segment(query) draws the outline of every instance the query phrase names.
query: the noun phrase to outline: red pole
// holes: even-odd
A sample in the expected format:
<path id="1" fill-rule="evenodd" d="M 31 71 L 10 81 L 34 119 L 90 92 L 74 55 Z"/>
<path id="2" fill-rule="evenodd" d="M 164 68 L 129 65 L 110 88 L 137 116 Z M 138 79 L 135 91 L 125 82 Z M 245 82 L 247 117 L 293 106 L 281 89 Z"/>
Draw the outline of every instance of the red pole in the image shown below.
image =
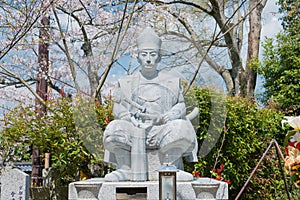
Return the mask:
<path id="1" fill-rule="evenodd" d="M 36 82 L 36 92 L 43 100 L 47 100 L 47 96 L 48 90 L 47 80 L 46 76 L 48 72 L 49 54 L 49 30 L 50 20 L 48 16 L 43 16 L 41 22 L 41 26 L 39 30 L 39 37 L 38 54 L 38 58 L 39 68 L 37 73 Z M 32 164 L 31 185 L 37 187 L 42 186 L 43 182 L 42 175 L 43 163 L 40 150 L 33 145 Z M 46 107 L 36 98 L 36 103 L 37 119 L 39 119 L 46 114 Z"/>
<path id="2" fill-rule="evenodd" d="M 266 156 L 273 144 L 275 145 L 277 157 L 279 162 L 279 166 L 281 171 L 281 174 L 283 178 L 285 186 L 285 189 L 287 193 L 288 199 L 290 200 L 290 197 L 286 181 L 284 174 L 284 173 L 283 169 L 281 165 L 281 161 L 280 158 L 284 159 L 284 157 L 282 153 L 276 140 L 274 139 L 273 139 L 268 147 L 264 153 L 255 167 L 251 173 L 249 177 L 244 185 L 236 197 L 235 200 L 238 200 L 242 194 L 244 190 L 247 186 L 253 176 L 261 163 Z"/>

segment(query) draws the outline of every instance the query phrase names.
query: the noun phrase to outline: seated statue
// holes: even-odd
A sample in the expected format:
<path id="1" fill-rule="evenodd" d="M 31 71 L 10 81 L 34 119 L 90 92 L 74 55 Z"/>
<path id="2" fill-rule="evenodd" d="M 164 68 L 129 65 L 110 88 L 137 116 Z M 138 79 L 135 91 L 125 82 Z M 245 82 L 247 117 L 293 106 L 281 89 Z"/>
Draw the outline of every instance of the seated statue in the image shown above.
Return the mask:
<path id="1" fill-rule="evenodd" d="M 146 28 L 137 39 L 138 53 L 137 59 L 141 67 L 140 71 L 119 80 L 118 87 L 115 91 L 113 113 L 116 119 L 109 123 L 104 133 L 105 161 L 115 163 L 117 169 L 105 176 L 105 181 L 142 181 L 158 179 L 158 170 L 165 162 L 176 166 L 179 170 L 177 174 L 177 179 L 182 180 L 192 180 L 192 174 L 183 171 L 182 157 L 187 157 L 188 161 L 193 162 L 197 162 L 197 142 L 195 132 L 190 120 L 191 117 L 186 116 L 186 109 L 181 87 L 180 78 L 169 73 L 157 70 L 157 66 L 161 59 L 160 51 L 161 47 L 161 40 L 151 28 Z M 147 153 L 157 153 L 157 159 L 148 160 Z M 156 177 L 149 177 L 150 173 L 155 173 Z M 149 165 L 152 165 L 152 169 L 149 169 Z"/>

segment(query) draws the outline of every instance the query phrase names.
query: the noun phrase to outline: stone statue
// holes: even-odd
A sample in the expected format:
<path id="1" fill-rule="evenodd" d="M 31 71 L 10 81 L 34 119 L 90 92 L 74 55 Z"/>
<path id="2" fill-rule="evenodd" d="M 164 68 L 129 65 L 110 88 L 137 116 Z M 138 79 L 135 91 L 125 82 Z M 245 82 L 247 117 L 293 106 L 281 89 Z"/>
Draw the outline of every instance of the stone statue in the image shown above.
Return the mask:
<path id="1" fill-rule="evenodd" d="M 186 116 L 186 109 L 179 78 L 169 73 L 158 71 L 157 66 L 161 59 L 160 49 L 161 47 L 161 40 L 151 28 L 146 28 L 137 39 L 138 53 L 137 59 L 141 66 L 141 70 L 129 76 L 120 79 L 118 83 L 118 87 L 115 92 L 113 113 L 115 118 L 107 127 L 104 134 L 105 161 L 115 163 L 117 169 L 105 176 L 105 181 L 135 181 L 158 180 L 158 169 L 165 163 L 170 163 L 180 169 L 176 176 L 178 180 L 188 181 L 193 179 L 191 174 L 183 171 L 182 157 L 186 157 L 190 162 L 197 162 L 197 143 L 194 129 L 189 119 L 198 115 L 198 109 L 192 115 Z"/>

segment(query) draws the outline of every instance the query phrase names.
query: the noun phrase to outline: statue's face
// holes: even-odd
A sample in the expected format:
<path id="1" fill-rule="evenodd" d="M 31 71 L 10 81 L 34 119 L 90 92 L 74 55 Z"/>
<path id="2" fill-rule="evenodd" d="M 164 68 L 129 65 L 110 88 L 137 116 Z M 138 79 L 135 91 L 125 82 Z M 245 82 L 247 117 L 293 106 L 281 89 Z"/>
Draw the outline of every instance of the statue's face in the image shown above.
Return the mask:
<path id="1" fill-rule="evenodd" d="M 138 60 L 142 67 L 142 70 L 147 71 L 155 71 L 157 67 L 157 63 L 159 63 L 160 59 L 160 57 L 159 50 L 149 49 L 142 49 L 144 50 L 140 50 L 138 54 Z"/>

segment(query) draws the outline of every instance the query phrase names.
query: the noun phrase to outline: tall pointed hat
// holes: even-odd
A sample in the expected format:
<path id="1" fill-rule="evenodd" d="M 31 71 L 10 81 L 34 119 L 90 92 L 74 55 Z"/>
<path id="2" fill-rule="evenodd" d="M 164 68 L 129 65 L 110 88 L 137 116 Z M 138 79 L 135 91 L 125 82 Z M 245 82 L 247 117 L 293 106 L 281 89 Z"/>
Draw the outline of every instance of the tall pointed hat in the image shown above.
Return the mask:
<path id="1" fill-rule="evenodd" d="M 138 49 L 154 49 L 159 50 L 161 48 L 161 44 L 162 42 L 158 35 L 155 32 L 152 28 L 148 27 L 146 27 L 142 33 L 140 35 L 137 40 L 137 43 Z"/>

